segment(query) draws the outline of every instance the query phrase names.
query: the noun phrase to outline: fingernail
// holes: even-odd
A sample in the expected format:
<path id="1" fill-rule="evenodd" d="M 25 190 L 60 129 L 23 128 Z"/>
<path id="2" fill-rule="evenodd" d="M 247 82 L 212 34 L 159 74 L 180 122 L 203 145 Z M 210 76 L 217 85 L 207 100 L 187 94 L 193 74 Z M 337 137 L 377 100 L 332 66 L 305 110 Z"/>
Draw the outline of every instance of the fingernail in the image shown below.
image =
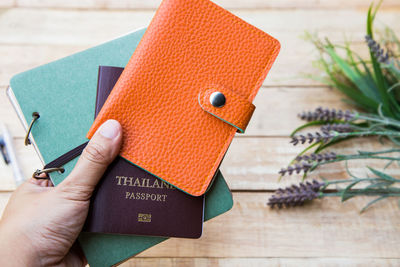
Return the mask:
<path id="1" fill-rule="evenodd" d="M 114 120 L 108 120 L 104 123 L 103 123 L 100 129 L 100 134 L 104 137 L 108 138 L 109 139 L 113 139 L 118 136 L 120 129 L 120 125 L 118 121 Z"/>

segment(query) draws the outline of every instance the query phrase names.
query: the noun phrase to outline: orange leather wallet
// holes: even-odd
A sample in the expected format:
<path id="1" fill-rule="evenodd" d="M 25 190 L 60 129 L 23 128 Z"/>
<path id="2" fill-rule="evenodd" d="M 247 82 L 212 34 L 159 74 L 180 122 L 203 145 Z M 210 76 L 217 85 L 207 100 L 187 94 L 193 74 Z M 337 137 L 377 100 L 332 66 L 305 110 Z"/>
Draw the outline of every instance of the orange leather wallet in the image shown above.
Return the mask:
<path id="1" fill-rule="evenodd" d="M 123 130 L 123 143 L 120 155 L 129 161 L 182 190 L 192 195 L 197 196 L 204 194 L 213 178 L 236 132 L 244 132 L 255 108 L 252 102 L 280 49 L 280 45 L 277 40 L 208 0 L 163 0 L 142 39 L 86 137 L 91 138 L 99 126 L 108 119 L 116 119 L 121 123 Z"/>

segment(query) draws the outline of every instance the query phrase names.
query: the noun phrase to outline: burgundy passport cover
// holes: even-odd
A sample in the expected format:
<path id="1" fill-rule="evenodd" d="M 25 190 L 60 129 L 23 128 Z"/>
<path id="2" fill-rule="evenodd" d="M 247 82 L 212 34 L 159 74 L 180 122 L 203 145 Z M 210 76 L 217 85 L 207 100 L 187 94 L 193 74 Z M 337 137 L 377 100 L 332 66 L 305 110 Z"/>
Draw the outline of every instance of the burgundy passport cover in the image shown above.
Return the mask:
<path id="1" fill-rule="evenodd" d="M 83 231 L 92 232 L 160 236 L 171 237 L 200 238 L 202 231 L 204 208 L 204 196 L 198 197 L 191 196 L 170 185 L 118 156 L 108 168 L 96 189 L 91 201 L 91 207 Z M 122 72 L 124 68 L 104 66 L 100 66 L 99 71 L 95 113 L 96 117 Z"/>

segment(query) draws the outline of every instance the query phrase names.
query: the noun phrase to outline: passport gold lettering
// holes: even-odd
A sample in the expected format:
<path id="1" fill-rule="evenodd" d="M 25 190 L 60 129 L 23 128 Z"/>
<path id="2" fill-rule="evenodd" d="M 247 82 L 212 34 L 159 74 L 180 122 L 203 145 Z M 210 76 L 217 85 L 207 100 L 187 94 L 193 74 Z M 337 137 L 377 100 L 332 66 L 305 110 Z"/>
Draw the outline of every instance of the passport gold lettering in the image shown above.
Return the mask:
<path id="1" fill-rule="evenodd" d="M 167 195 L 165 194 L 145 193 L 141 192 L 128 192 L 128 190 L 125 194 L 125 199 L 136 200 L 143 200 L 148 201 L 146 200 L 155 201 L 165 202 L 167 197 Z"/>
<path id="2" fill-rule="evenodd" d="M 173 186 L 163 181 L 156 179 L 152 182 L 151 179 L 145 178 L 141 178 L 137 177 L 137 178 L 132 177 L 120 176 L 116 176 L 117 185 L 122 186 L 138 187 L 143 188 L 152 188 L 165 189 L 175 189 Z"/>
<path id="3" fill-rule="evenodd" d="M 137 177 L 116 176 L 116 184 L 119 186 L 124 186 L 142 188 L 147 188 L 168 189 L 174 189 L 174 187 L 163 181 L 156 179 L 141 178 Z M 167 194 L 150 193 L 140 192 L 136 192 L 126 191 L 125 195 L 125 199 L 136 200 L 154 201 L 161 202 L 165 202 L 167 198 Z"/>

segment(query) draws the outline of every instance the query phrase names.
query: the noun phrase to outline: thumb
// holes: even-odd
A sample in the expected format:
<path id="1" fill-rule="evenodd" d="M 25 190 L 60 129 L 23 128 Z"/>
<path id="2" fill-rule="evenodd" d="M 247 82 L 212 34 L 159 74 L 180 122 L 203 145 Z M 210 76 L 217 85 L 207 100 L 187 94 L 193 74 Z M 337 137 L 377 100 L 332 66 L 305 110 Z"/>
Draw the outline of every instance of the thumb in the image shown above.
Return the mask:
<path id="1" fill-rule="evenodd" d="M 114 120 L 108 120 L 100 126 L 82 153 L 76 165 L 68 177 L 55 188 L 67 193 L 67 197 L 76 200 L 87 200 L 90 198 L 95 187 L 101 178 L 104 172 L 117 155 L 119 151 L 122 139 L 122 128 L 118 121 Z"/>

